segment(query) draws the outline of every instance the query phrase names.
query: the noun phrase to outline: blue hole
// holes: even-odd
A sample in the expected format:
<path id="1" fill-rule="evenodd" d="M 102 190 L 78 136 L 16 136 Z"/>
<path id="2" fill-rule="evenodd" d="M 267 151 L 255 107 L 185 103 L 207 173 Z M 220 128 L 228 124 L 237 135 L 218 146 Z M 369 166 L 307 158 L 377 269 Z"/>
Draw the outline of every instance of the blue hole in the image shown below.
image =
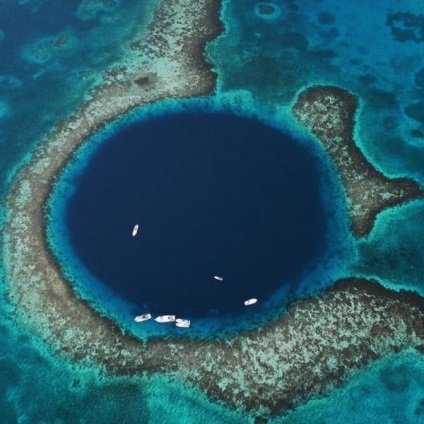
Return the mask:
<path id="1" fill-rule="evenodd" d="M 92 157 L 87 168 L 77 179 L 75 192 L 66 205 L 66 219 L 72 247 L 89 270 L 119 297 L 138 306 L 140 313 L 169 314 L 191 317 L 206 317 L 210 314 L 236 314 L 245 309 L 244 301 L 252 297 L 264 301 L 284 285 L 296 285 L 302 273 L 325 248 L 326 218 L 320 195 L 319 162 L 306 147 L 288 135 L 258 121 L 223 113 L 182 112 L 163 116 L 131 125 L 106 140 Z M 132 230 L 137 223 L 140 228 L 134 238 Z"/>

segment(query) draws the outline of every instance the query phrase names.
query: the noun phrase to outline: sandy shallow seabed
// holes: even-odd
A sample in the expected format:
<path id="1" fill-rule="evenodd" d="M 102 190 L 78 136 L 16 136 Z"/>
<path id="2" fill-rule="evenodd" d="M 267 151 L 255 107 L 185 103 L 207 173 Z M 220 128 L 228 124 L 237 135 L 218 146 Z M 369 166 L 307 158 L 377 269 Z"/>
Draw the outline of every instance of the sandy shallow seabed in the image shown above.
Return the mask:
<path id="1" fill-rule="evenodd" d="M 325 394 L 334 385 L 341 383 L 353 370 L 389 353 L 409 347 L 424 351 L 424 309 L 422 298 L 412 294 L 392 292 L 373 282 L 354 278 L 339 282 L 320 296 L 296 302 L 281 318 L 259 329 L 225 340 L 151 339 L 145 343 L 123 332 L 113 321 L 101 316 L 84 301 L 77 297 L 59 269 L 46 244 L 45 237 L 44 206 L 55 178 L 80 144 L 106 123 L 138 106 L 166 98 L 190 97 L 210 94 L 215 86 L 215 76 L 205 63 L 202 53 L 206 42 L 222 31 L 218 18 L 219 2 L 203 0 L 194 3 L 188 0 L 164 0 L 156 11 L 146 33 L 132 44 L 135 59 L 118 69 L 109 72 L 104 83 L 74 116 L 59 124 L 56 129 L 39 147 L 29 163 L 20 170 L 11 188 L 7 201 L 7 220 L 3 234 L 6 277 L 9 301 L 14 305 L 16 318 L 61 355 L 88 365 L 99 365 L 109 373 L 138 375 L 144 373 L 162 372 L 200 388 L 213 399 L 234 407 L 239 407 L 260 416 L 274 415 L 289 409 L 313 396 Z M 320 97 L 303 103 L 301 121 L 323 141 L 332 138 L 327 119 L 315 120 L 316 112 L 308 106 L 323 103 Z M 352 130 L 354 121 L 350 103 L 339 101 L 338 114 L 330 114 L 331 107 L 320 106 L 320 116 L 331 116 Z M 400 187 L 393 185 L 397 201 L 412 197 L 408 187 L 417 188 L 411 181 Z M 340 169 L 342 155 L 332 155 L 336 168 Z M 340 170 L 346 192 L 350 194 L 349 181 Z M 351 212 L 355 210 L 356 196 L 350 195 Z M 365 160 L 365 169 L 372 173 L 372 168 Z M 367 209 L 367 202 L 360 202 L 361 209 Z M 380 208 L 393 204 L 381 202 Z M 326 94 L 335 95 L 334 87 Z"/>

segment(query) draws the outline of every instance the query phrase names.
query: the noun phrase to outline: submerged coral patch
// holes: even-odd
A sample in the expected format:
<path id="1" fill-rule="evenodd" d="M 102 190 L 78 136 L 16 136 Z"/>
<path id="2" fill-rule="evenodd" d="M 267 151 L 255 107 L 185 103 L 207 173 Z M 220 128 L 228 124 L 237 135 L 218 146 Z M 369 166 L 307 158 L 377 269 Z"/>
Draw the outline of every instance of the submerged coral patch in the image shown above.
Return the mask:
<path id="1" fill-rule="evenodd" d="M 415 75 L 415 84 L 417 87 L 424 88 L 424 68 L 422 68 L 418 70 Z"/>
<path id="2" fill-rule="evenodd" d="M 75 37 L 69 32 L 65 32 L 54 36 L 44 37 L 26 45 L 22 48 L 21 57 L 27 61 L 39 64 L 43 64 L 53 58 L 58 53 L 73 48 L 76 42 Z"/>
<path id="3" fill-rule="evenodd" d="M 272 20 L 276 19 L 280 17 L 282 13 L 281 7 L 277 4 L 272 2 L 260 2 L 255 5 L 255 15 L 260 18 L 263 19 L 268 20 Z"/>
<path id="4" fill-rule="evenodd" d="M 323 12 L 319 14 L 318 19 L 319 23 L 323 25 L 331 25 L 335 23 L 336 21 L 334 15 L 328 12 Z"/>
<path id="5" fill-rule="evenodd" d="M 318 138 L 335 163 L 346 191 L 353 231 L 359 236 L 364 236 L 371 230 L 378 213 L 388 207 L 400 204 L 419 197 L 423 197 L 424 193 L 415 181 L 405 178 L 390 179 L 386 177 L 372 166 L 355 143 L 354 136 L 355 115 L 358 102 L 357 98 L 345 90 L 335 87 L 318 86 L 309 88 L 300 94 L 296 103 L 293 108 L 294 116 Z"/>
<path id="6" fill-rule="evenodd" d="M 413 103 L 405 107 L 405 111 L 406 115 L 418 122 L 423 123 L 424 123 L 424 101 L 418 101 L 420 102 Z"/>
<path id="7" fill-rule="evenodd" d="M 118 5 L 119 7 L 120 0 L 82 0 L 80 4 L 76 13 L 77 17 L 82 20 L 85 21 L 93 20 L 105 14 L 109 14 L 117 9 Z"/>
<path id="8" fill-rule="evenodd" d="M 398 41 L 402 42 L 413 41 L 419 43 L 424 42 L 424 15 L 419 15 L 407 12 L 388 13 L 386 25 L 387 24 L 392 32 L 393 37 Z"/>

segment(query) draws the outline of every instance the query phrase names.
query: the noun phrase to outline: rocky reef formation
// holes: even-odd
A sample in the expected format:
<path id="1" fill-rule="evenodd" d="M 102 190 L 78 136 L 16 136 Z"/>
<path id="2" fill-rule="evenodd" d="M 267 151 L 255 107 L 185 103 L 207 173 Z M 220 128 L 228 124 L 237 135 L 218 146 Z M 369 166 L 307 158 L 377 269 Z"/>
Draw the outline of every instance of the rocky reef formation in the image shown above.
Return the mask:
<path id="1" fill-rule="evenodd" d="M 299 96 L 293 108 L 293 113 L 297 120 L 314 134 L 332 159 L 343 183 L 346 195 L 354 233 L 359 236 L 366 235 L 371 229 L 377 214 L 385 208 L 400 204 L 418 197 L 422 197 L 424 193 L 415 181 L 405 178 L 389 179 L 376 169 L 368 161 L 355 143 L 354 138 L 355 114 L 359 103 L 355 96 L 343 89 L 331 86 L 316 86 L 303 91 Z"/>
<path id="2" fill-rule="evenodd" d="M 187 380 L 199 386 L 213 398 L 264 416 L 277 414 L 288 410 L 313 397 L 324 395 L 333 388 L 343 383 L 352 371 L 388 354 L 397 352 L 408 347 L 424 350 L 424 302 L 420 296 L 409 293 L 398 293 L 383 288 L 375 282 L 353 278 L 339 282 L 331 289 L 317 298 L 310 298 L 294 303 L 282 318 L 255 331 L 248 332 L 237 338 L 213 343 L 197 342 L 190 349 L 190 358 L 183 359 L 184 349 L 179 350 L 180 366 L 176 374 L 183 374 Z"/>

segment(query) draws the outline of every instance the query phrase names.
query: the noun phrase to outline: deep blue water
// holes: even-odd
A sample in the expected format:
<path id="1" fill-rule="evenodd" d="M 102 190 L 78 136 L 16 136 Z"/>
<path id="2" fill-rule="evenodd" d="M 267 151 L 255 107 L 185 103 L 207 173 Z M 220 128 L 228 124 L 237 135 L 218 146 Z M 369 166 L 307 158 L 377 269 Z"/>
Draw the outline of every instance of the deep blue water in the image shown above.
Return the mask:
<path id="1" fill-rule="evenodd" d="M 162 116 L 130 126 L 107 139 L 91 159 L 87 168 L 75 183 L 76 189 L 67 206 L 67 222 L 72 246 L 86 266 L 98 279 L 127 301 L 137 304 L 143 312 L 185 315 L 193 317 L 240 312 L 245 309 L 243 301 L 252 297 L 265 301 L 281 286 L 298 282 L 301 273 L 325 247 L 326 218 L 320 196 L 320 174 L 317 160 L 304 145 L 285 134 L 258 121 L 229 114 L 184 112 Z M 131 232 L 135 223 L 140 226 L 137 236 L 132 238 Z M 214 280 L 213 275 L 222 276 L 223 281 Z"/>

